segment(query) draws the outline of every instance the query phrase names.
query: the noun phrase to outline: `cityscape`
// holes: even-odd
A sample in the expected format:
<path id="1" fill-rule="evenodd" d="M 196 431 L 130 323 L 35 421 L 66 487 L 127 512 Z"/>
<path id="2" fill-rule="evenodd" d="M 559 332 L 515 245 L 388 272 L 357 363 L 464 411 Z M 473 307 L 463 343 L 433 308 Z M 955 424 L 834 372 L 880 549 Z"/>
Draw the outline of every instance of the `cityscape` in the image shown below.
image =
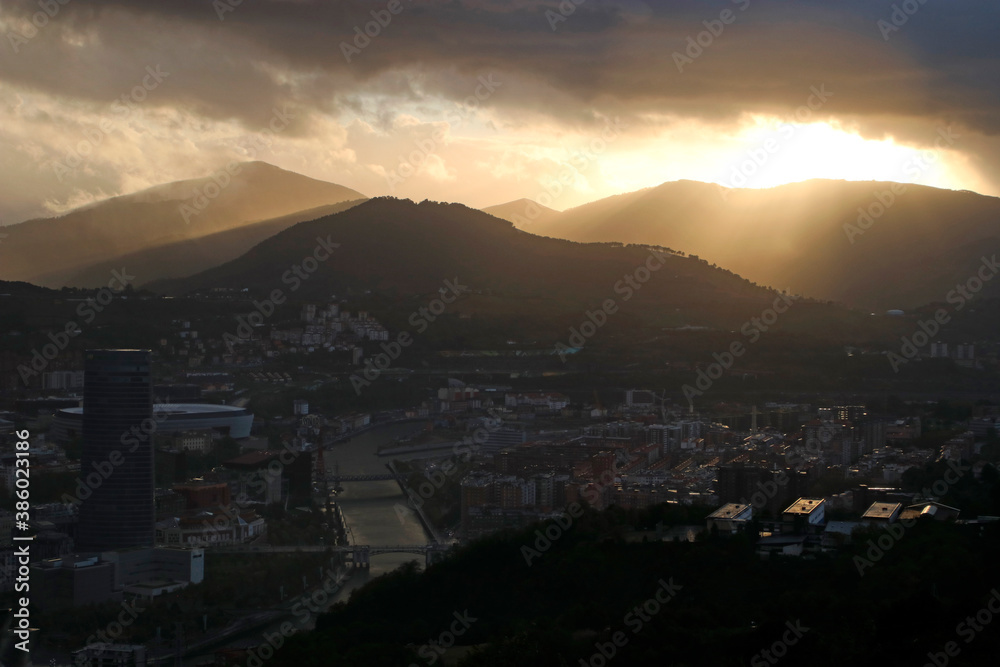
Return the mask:
<path id="1" fill-rule="evenodd" d="M 658 665 L 996 665 L 1000 645 L 1000 316 L 1000 145 L 996 137 L 999 8 L 976 3 L 732 0 L 666 3 L 639 0 L 184 2 L 17 0 L 0 4 L 0 341 L 0 666 L 151 667 Z"/>

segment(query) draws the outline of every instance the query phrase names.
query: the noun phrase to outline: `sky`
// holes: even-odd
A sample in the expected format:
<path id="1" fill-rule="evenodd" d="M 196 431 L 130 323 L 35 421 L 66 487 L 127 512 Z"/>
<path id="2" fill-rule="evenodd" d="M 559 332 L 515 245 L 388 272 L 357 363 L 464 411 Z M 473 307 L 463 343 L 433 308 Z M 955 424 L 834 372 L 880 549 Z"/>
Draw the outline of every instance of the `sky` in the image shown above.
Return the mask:
<path id="1" fill-rule="evenodd" d="M 0 225 L 48 215 L 166 182 L 209 175 L 234 160 L 259 160 L 373 195 L 455 201 L 478 208 L 526 197 L 560 210 L 612 195 L 685 178 L 731 187 L 768 187 L 811 178 L 901 181 L 1000 196 L 1000 3 L 980 0 L 694 1 L 379 0 L 360 2 L 305 0 L 0 0 Z"/>

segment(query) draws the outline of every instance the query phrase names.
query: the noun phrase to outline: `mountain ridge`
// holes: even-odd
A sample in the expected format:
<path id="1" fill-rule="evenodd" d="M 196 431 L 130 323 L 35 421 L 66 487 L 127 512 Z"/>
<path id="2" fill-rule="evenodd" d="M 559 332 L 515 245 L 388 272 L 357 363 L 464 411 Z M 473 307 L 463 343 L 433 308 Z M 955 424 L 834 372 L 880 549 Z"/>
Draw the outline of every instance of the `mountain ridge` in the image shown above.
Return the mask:
<path id="1" fill-rule="evenodd" d="M 706 258 L 756 282 L 868 309 L 911 308 L 944 298 L 950 284 L 969 276 L 980 259 L 975 253 L 957 253 L 958 248 L 972 248 L 978 242 L 982 252 L 996 252 L 1000 226 L 1000 199 L 988 195 L 879 181 L 834 181 L 816 179 L 765 189 L 725 189 L 718 185 L 689 181 L 675 181 L 639 191 L 614 196 L 564 211 L 555 222 L 530 227 L 533 232 L 580 241 L 612 241 L 659 244 Z M 938 254 L 948 257 L 947 262 L 927 262 Z M 900 285 L 900 276 L 909 276 L 910 284 Z"/>
<path id="2" fill-rule="evenodd" d="M 122 256 L 177 242 L 186 241 L 321 206 L 366 198 L 362 194 L 339 185 L 316 180 L 261 162 L 249 162 L 238 165 L 223 178 L 220 174 L 159 185 L 130 195 L 123 195 L 89 205 L 54 218 L 39 218 L 4 227 L 5 237 L 0 245 L 0 279 L 25 281 L 49 287 L 63 287 L 77 273 L 103 262 L 113 262 Z M 192 204 L 200 204 L 198 196 L 205 198 L 200 210 Z"/>

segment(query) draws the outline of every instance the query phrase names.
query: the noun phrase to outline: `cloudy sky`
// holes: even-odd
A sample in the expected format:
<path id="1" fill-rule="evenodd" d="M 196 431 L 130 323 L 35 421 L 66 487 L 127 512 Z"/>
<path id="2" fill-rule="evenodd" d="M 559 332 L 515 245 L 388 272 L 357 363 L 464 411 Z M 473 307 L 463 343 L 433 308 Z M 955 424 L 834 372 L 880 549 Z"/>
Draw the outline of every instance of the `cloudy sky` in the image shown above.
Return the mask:
<path id="1" fill-rule="evenodd" d="M 457 201 L 480 207 L 528 196 L 559 209 L 677 179 L 709 181 L 729 186 L 765 187 L 814 177 L 915 182 L 1000 196 L 1000 39 L 1000 2 L 979 0 L 695 1 L 380 0 L 361 2 L 310 0 L 0 0 L 0 223 L 9 224 L 173 180 L 204 176 L 234 160 L 257 159 L 374 195 Z"/>

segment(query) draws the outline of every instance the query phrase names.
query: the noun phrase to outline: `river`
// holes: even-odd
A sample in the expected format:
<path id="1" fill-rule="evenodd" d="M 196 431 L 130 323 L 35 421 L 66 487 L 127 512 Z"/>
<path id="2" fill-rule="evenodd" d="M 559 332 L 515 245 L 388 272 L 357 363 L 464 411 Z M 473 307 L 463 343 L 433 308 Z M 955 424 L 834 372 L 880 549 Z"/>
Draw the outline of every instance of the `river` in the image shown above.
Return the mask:
<path id="1" fill-rule="evenodd" d="M 409 545 L 426 544 L 431 541 L 415 512 L 397 513 L 396 506 L 405 502 L 405 497 L 395 481 L 343 483 L 344 491 L 336 495 L 349 529 L 352 543 L 374 545 Z M 336 463 L 341 474 L 382 474 L 387 472 L 385 459 L 378 459 L 377 450 L 397 438 L 415 433 L 423 427 L 423 423 L 410 422 L 378 426 L 347 441 L 328 446 L 325 462 L 328 472 L 332 472 Z M 385 554 L 372 557 L 368 571 L 358 569 L 324 607 L 348 599 L 352 591 L 362 586 L 373 578 L 391 571 L 412 560 L 416 560 L 423 569 L 424 556 L 408 554 Z M 248 642 L 255 643 L 266 635 L 279 633 L 280 621 L 246 633 L 184 660 L 185 665 L 200 665 L 211 659 L 213 651 L 221 647 L 246 646 Z M 298 627 L 299 632 L 312 629 L 315 617 L 306 624 Z"/>
<path id="2" fill-rule="evenodd" d="M 352 543 L 372 545 L 426 544 L 431 541 L 415 512 L 397 512 L 397 506 L 405 506 L 406 498 L 395 481 L 377 481 L 373 482 L 349 482 L 343 484 L 344 491 L 336 496 L 349 528 Z M 378 426 L 345 442 L 328 447 L 325 462 L 328 472 L 332 472 L 335 464 L 339 465 L 341 475 L 386 473 L 385 461 L 377 456 L 377 449 L 399 437 L 415 433 L 423 427 L 422 423 L 410 422 Z M 372 578 L 393 570 L 410 560 L 417 560 L 423 568 L 423 556 L 408 554 L 386 554 L 373 557 L 368 572 L 358 571 L 333 601 L 346 600 L 352 590 L 363 585 Z"/>

